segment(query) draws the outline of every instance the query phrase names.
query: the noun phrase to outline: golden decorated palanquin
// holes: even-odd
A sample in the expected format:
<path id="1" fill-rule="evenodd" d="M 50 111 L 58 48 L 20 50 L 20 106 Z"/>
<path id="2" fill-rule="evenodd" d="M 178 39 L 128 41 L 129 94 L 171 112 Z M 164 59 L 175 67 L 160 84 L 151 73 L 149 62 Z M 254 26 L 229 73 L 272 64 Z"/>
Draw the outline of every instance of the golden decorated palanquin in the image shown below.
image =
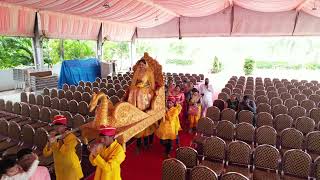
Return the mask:
<path id="1" fill-rule="evenodd" d="M 162 72 L 162 66 L 155 60 L 146 53 L 145 52 L 143 59 L 145 59 L 149 67 L 153 70 L 154 74 L 156 87 L 155 94 L 152 100 L 150 109 L 144 112 L 140 110 L 131 104 L 127 102 L 120 102 L 115 105 L 108 108 L 108 119 L 109 125 L 117 128 L 117 132 L 116 137 L 119 143 L 121 143 L 125 149 L 126 142 L 145 129 L 164 117 L 165 115 L 165 93 L 164 80 Z M 82 136 L 89 139 L 93 139 L 97 137 L 99 132 L 97 128 L 94 127 L 94 122 L 90 122 L 80 127 Z M 137 64 L 133 68 L 135 72 Z"/>

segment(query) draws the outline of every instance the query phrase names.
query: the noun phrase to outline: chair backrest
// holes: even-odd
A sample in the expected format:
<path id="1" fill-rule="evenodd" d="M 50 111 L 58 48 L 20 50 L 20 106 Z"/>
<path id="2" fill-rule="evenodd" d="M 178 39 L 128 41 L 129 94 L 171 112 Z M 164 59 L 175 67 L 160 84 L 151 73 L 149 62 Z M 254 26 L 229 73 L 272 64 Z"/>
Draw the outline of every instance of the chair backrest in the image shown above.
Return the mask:
<path id="1" fill-rule="evenodd" d="M 88 92 L 84 92 L 82 95 L 82 97 L 83 101 L 84 101 L 89 104 L 91 100 L 91 96 Z"/>
<path id="2" fill-rule="evenodd" d="M 53 109 L 60 109 L 60 99 L 56 98 L 52 98 L 54 99 L 51 99 L 51 106 L 49 106 Z"/>
<path id="3" fill-rule="evenodd" d="M 255 168 L 271 170 L 275 170 L 275 172 L 278 168 L 279 164 L 280 157 L 281 159 L 280 153 L 276 147 L 266 144 L 262 145 L 260 145 L 256 147 L 254 153 L 253 152 L 253 157 L 254 161 L 253 164 Z"/>
<path id="4" fill-rule="evenodd" d="M 116 90 L 114 88 L 110 88 L 112 89 L 109 89 L 107 94 L 109 97 L 113 97 L 111 96 L 116 95 Z"/>
<path id="5" fill-rule="evenodd" d="M 288 108 L 285 106 L 281 104 L 277 104 L 279 105 L 275 105 L 272 109 L 273 118 L 274 117 L 275 117 L 280 114 L 288 114 Z"/>
<path id="6" fill-rule="evenodd" d="M 255 129 L 253 125 L 245 122 L 243 122 L 237 125 L 236 126 L 236 130 L 235 128 L 236 134 L 235 139 L 246 142 L 251 144 L 255 141 L 254 140 Z"/>
<path id="7" fill-rule="evenodd" d="M 236 122 L 236 111 L 232 109 L 228 108 L 224 109 L 221 113 L 221 119 L 223 120 L 227 120 L 235 124 Z"/>
<path id="8" fill-rule="evenodd" d="M 266 112 L 271 114 L 271 106 L 269 104 L 265 103 L 259 103 L 261 104 L 257 105 L 257 113 Z"/>
<path id="9" fill-rule="evenodd" d="M 303 85 L 299 85 L 297 88 L 301 91 L 300 92 L 308 88 L 308 87 Z"/>
<path id="10" fill-rule="evenodd" d="M 205 166 L 197 166 L 193 168 L 192 167 L 191 174 L 191 178 L 189 179 L 194 180 L 202 180 L 207 179 L 214 180 L 218 180 L 218 176 L 217 175 L 214 171 L 209 168 Z"/>
<path id="11" fill-rule="evenodd" d="M 49 108 L 45 107 L 43 107 L 40 111 L 40 117 L 39 119 L 43 122 L 51 123 L 51 112 Z"/>
<path id="12" fill-rule="evenodd" d="M 44 97 L 41 95 L 37 95 L 36 97 L 36 101 L 37 105 L 42 106 L 43 106 L 44 102 Z"/>
<path id="13" fill-rule="evenodd" d="M 261 90 L 256 89 L 260 86 L 258 86 L 256 87 L 255 96 L 256 98 L 260 96 L 266 96 L 266 91 L 261 88 Z"/>
<path id="14" fill-rule="evenodd" d="M 20 97 L 21 102 L 26 102 L 27 104 L 28 100 L 28 97 L 26 92 L 21 92 Z"/>
<path id="15" fill-rule="evenodd" d="M 209 137 L 204 141 L 203 150 L 205 158 L 207 158 L 211 160 L 217 160 L 221 161 L 221 162 L 225 160 L 226 156 L 226 144 L 224 140 L 220 138 L 215 136 L 216 137 Z"/>
<path id="16" fill-rule="evenodd" d="M 284 102 L 288 99 L 292 98 L 292 95 L 291 94 L 287 92 L 284 92 L 280 94 L 280 97 L 283 101 Z"/>
<path id="17" fill-rule="evenodd" d="M 8 131 L 8 135 L 10 138 L 15 140 L 20 141 L 21 135 L 21 129 L 20 125 L 16 122 L 15 121 L 11 121 L 9 122 Z"/>
<path id="18" fill-rule="evenodd" d="M 234 141 L 229 143 L 227 151 L 227 155 L 228 163 L 231 164 L 244 165 L 248 166 L 250 164 L 251 152 L 251 148 L 247 143 L 240 141 Z"/>
<path id="19" fill-rule="evenodd" d="M 46 96 L 45 94 L 44 99 L 43 105 L 46 107 L 51 107 L 51 97 L 47 95 Z"/>
<path id="20" fill-rule="evenodd" d="M 272 127 L 273 125 L 273 118 L 271 114 L 266 112 L 261 112 L 257 114 L 256 119 L 256 126 L 259 127 L 264 126 L 262 125 L 267 125 Z"/>
<path id="21" fill-rule="evenodd" d="M 216 129 L 217 133 L 216 131 L 218 137 L 222 138 L 222 139 L 230 141 L 233 140 L 234 136 L 234 130 L 235 128 L 233 123 L 229 121 L 225 120 L 222 120 L 218 122 Z"/>
<path id="22" fill-rule="evenodd" d="M 315 85 L 308 88 L 310 89 L 314 92 L 312 93 L 317 93 L 315 92 L 319 90 L 319 87 Z"/>
<path id="23" fill-rule="evenodd" d="M 31 105 L 30 112 L 30 118 L 33 120 L 39 120 L 40 118 L 40 108 L 38 106 L 34 105 L 32 107 Z"/>
<path id="24" fill-rule="evenodd" d="M 256 102 L 257 106 L 262 103 L 269 103 L 269 100 L 267 96 L 261 95 L 262 96 L 258 96 L 256 99 Z"/>
<path id="25" fill-rule="evenodd" d="M 100 90 L 98 87 L 93 87 L 92 92 L 98 94 Z"/>
<path id="26" fill-rule="evenodd" d="M 292 98 L 285 100 L 284 105 L 289 108 L 287 109 L 290 111 L 292 107 L 297 106 L 298 106 L 298 101 Z"/>
<path id="27" fill-rule="evenodd" d="M 124 95 L 126 92 L 122 89 L 121 89 L 117 91 L 116 96 L 120 98 L 121 99 Z"/>
<path id="28" fill-rule="evenodd" d="M 267 89 L 268 94 L 270 92 L 276 92 L 277 91 L 276 87 L 272 86 L 269 86 Z"/>
<path id="29" fill-rule="evenodd" d="M 301 106 L 306 109 L 306 113 L 309 114 L 309 112 L 311 109 L 316 107 L 316 103 L 315 105 L 314 101 L 310 100 L 304 100 L 301 102 Z"/>
<path id="30" fill-rule="evenodd" d="M 271 99 L 275 97 L 279 97 L 278 93 L 276 92 L 278 91 L 269 91 L 267 94 L 268 99 Z"/>
<path id="31" fill-rule="evenodd" d="M 206 117 L 202 118 L 200 118 L 197 125 L 197 132 L 205 136 L 209 136 L 208 137 L 213 135 L 214 131 L 214 123 L 210 118 Z"/>
<path id="32" fill-rule="evenodd" d="M 5 111 L 11 113 L 13 112 L 13 102 L 9 100 L 8 100 L 5 105 Z"/>
<path id="33" fill-rule="evenodd" d="M 65 98 L 69 101 L 71 101 L 73 98 L 73 92 L 70 90 L 69 90 L 65 92 Z"/>
<path id="34" fill-rule="evenodd" d="M 112 96 L 111 96 L 109 100 L 111 101 L 113 105 L 115 105 L 120 102 L 120 98 L 118 96 L 114 95 Z"/>
<path id="35" fill-rule="evenodd" d="M 21 105 L 21 115 L 24 117 L 30 117 L 30 108 L 29 104 L 23 103 Z"/>
<path id="36" fill-rule="evenodd" d="M 316 94 L 313 94 L 309 96 L 309 100 L 312 100 L 316 105 L 319 104 L 320 100 L 320 95 Z"/>
<path id="37" fill-rule="evenodd" d="M 51 98 L 57 97 L 58 95 L 58 93 L 57 89 L 51 89 L 51 96 L 50 94 Z"/>
<path id="38" fill-rule="evenodd" d="M 225 88 L 228 88 L 230 90 L 222 91 L 220 92 L 224 92 L 228 93 L 228 91 L 231 95 L 232 90 L 234 87 L 231 83 L 227 83 L 225 86 Z M 224 89 L 224 88 L 223 87 L 223 89 Z"/>
<path id="39" fill-rule="evenodd" d="M 62 99 L 60 99 L 59 108 L 59 110 L 64 111 L 68 111 L 68 106 L 69 108 L 68 104 L 68 100 L 64 98 Z"/>
<path id="40" fill-rule="evenodd" d="M 92 83 L 90 82 L 86 82 L 85 85 L 86 87 L 90 87 L 91 88 L 92 87 Z"/>
<path id="41" fill-rule="evenodd" d="M 86 121 L 85 117 L 80 114 L 76 114 L 73 118 L 73 121 L 72 128 L 78 128 L 84 124 L 86 123 Z"/>
<path id="42" fill-rule="evenodd" d="M 197 158 L 198 154 L 196 150 L 190 147 L 181 147 L 176 150 L 176 158 L 185 164 L 187 168 L 192 168 L 198 165 L 198 160 Z"/>
<path id="43" fill-rule="evenodd" d="M 310 172 L 311 164 L 312 161 L 310 155 L 302 151 L 303 150 L 291 149 L 293 150 L 289 150 L 284 154 L 283 159 L 283 170 L 284 174 L 297 176 L 298 177 L 304 178 L 308 178 Z"/>
<path id="44" fill-rule="evenodd" d="M 84 87 L 85 85 L 84 81 L 79 81 L 79 85 L 80 87 Z"/>
<path id="45" fill-rule="evenodd" d="M 265 91 L 264 86 L 260 85 L 256 85 L 255 89 L 256 93 L 258 91 L 264 91 L 264 89 Z M 267 93 L 264 92 L 263 94 L 259 94 L 261 95 L 265 95 Z M 259 95 L 258 95 L 258 96 L 259 96 Z"/>
<path id="46" fill-rule="evenodd" d="M 60 99 L 65 98 L 65 91 L 60 89 L 59 91 L 58 89 L 58 98 Z M 55 97 L 50 97 L 53 98 Z"/>
<path id="47" fill-rule="evenodd" d="M 277 141 L 277 134 L 276 130 L 272 127 L 268 126 L 262 126 L 256 129 L 255 141 L 257 145 L 265 144 L 269 144 L 270 145 L 275 146 Z"/>
<path id="48" fill-rule="evenodd" d="M 320 131 L 313 131 L 309 133 L 308 133 L 306 137 L 306 149 L 308 153 L 314 153 L 318 155 L 320 155 Z"/>
<path id="49" fill-rule="evenodd" d="M 84 116 L 88 115 L 89 110 L 88 105 L 85 101 L 81 101 L 78 106 L 79 113 Z"/>
<path id="50" fill-rule="evenodd" d="M 73 127 L 73 117 L 71 113 L 67 111 L 62 112 L 60 113 L 66 117 L 68 121 L 67 122 L 67 126 L 69 127 Z"/>
<path id="51" fill-rule="evenodd" d="M 87 86 L 85 86 L 84 91 L 85 92 L 86 92 L 90 94 L 92 93 L 92 91 L 91 87 Z"/>
<path id="52" fill-rule="evenodd" d="M 69 85 L 67 84 L 63 84 L 62 90 L 66 91 L 69 90 Z"/>
<path id="53" fill-rule="evenodd" d="M 288 93 L 289 95 L 288 90 L 288 89 L 284 87 L 279 87 L 277 90 L 278 94 L 281 96 L 282 93 Z"/>
<path id="54" fill-rule="evenodd" d="M 300 131 L 305 135 L 314 130 L 316 125 L 314 120 L 308 117 L 304 116 L 297 118 L 295 124 L 295 128 Z"/>
<path id="55" fill-rule="evenodd" d="M 42 150 L 46 145 L 48 141 L 49 137 L 49 135 L 47 131 L 43 128 L 37 128 L 35 132 L 35 133 L 34 137 L 33 142 L 36 148 L 40 150 L 41 152 Z"/>
<path id="56" fill-rule="evenodd" d="M 84 90 L 83 86 L 78 86 L 76 89 L 76 91 L 80 91 L 78 92 L 82 93 L 84 92 Z"/>
<path id="57" fill-rule="evenodd" d="M 78 91 L 75 91 L 73 94 L 73 99 L 77 101 L 78 102 L 82 101 L 82 93 Z"/>
<path id="58" fill-rule="evenodd" d="M 320 179 L 320 157 L 318 157 L 315 159 L 314 168 L 314 175 L 316 179 Z"/>
<path id="59" fill-rule="evenodd" d="M 252 124 L 253 122 L 254 115 L 251 111 L 245 110 L 243 110 L 239 112 L 238 115 L 238 121 L 239 123 L 246 122 Z"/>
<path id="60" fill-rule="evenodd" d="M 54 109 L 51 110 L 50 119 L 53 119 L 56 115 L 60 115 L 60 112 L 58 110 Z"/>
<path id="61" fill-rule="evenodd" d="M 221 180 L 248 180 L 250 179 L 240 173 L 236 172 L 229 172 L 227 173 L 226 173 L 221 176 Z"/>
<path id="62" fill-rule="evenodd" d="M 208 117 L 214 121 L 220 121 L 220 109 L 218 107 L 214 106 L 207 108 L 206 115 L 206 117 Z"/>
<path id="63" fill-rule="evenodd" d="M 21 115 L 21 104 L 19 102 L 15 102 L 13 106 L 13 113 L 19 115 Z"/>
<path id="64" fill-rule="evenodd" d="M 2 118 L 0 118 L 0 135 L 1 135 L 5 137 L 9 136 L 8 135 L 9 122 L 6 120 Z"/>
<path id="65" fill-rule="evenodd" d="M 92 85 L 92 87 L 99 87 L 99 83 L 97 82 L 93 82 Z"/>
<path id="66" fill-rule="evenodd" d="M 78 102 L 76 100 L 72 100 L 70 101 L 69 102 L 69 109 L 68 107 L 69 113 L 70 111 L 73 115 L 74 114 L 78 113 Z"/>
<path id="67" fill-rule="evenodd" d="M 313 94 L 313 91 L 310 89 L 305 89 L 300 92 L 308 97 Z"/>
<path id="68" fill-rule="evenodd" d="M 35 94 L 31 93 L 29 95 L 29 104 L 36 104 L 36 99 Z"/>
<path id="69" fill-rule="evenodd" d="M 300 90 L 296 88 L 292 88 L 291 90 L 290 88 L 289 92 L 292 96 L 293 97 L 297 94 L 301 93 L 300 92 Z M 288 86 L 286 87 L 289 89 Z"/>
<path id="70" fill-rule="evenodd" d="M 301 103 L 302 101 L 307 99 L 307 96 L 303 94 L 297 94 L 294 96 L 294 100 L 295 98 L 297 100 L 299 105 L 301 105 Z"/>
<path id="71" fill-rule="evenodd" d="M 306 116 L 306 109 L 300 106 L 295 106 L 291 108 L 289 112 L 289 114 L 292 118 L 293 120 L 294 125 L 295 123 L 297 118 L 304 116 Z"/>
<path id="72" fill-rule="evenodd" d="M 311 109 L 309 113 L 309 117 L 314 120 L 316 125 L 319 124 L 320 120 L 320 108 L 314 108 L 312 109 Z"/>
<path id="73" fill-rule="evenodd" d="M 171 159 L 167 159 L 162 162 L 162 180 L 185 180 L 186 178 L 186 166 L 180 161 L 174 158 L 169 158 Z"/>
<path id="74" fill-rule="evenodd" d="M 302 133 L 298 130 L 293 128 L 285 128 L 280 134 L 280 141 L 281 149 L 302 149 L 304 137 Z"/>
<path id="75" fill-rule="evenodd" d="M 229 95 L 226 93 L 222 92 L 218 94 L 218 99 L 220 99 L 226 101 L 229 99 Z"/>
<path id="76" fill-rule="evenodd" d="M 21 139 L 23 142 L 25 146 L 25 144 L 29 145 L 33 145 L 34 135 L 35 135 L 35 131 L 31 125 L 27 124 L 23 126 L 22 125 L 21 134 L 22 134 Z"/>
<path id="77" fill-rule="evenodd" d="M 221 92 L 228 94 L 226 95 L 231 95 L 231 89 L 227 87 L 226 87 L 222 89 Z"/>
<path id="78" fill-rule="evenodd" d="M 287 128 L 291 128 L 293 124 L 293 118 L 286 114 L 279 114 L 281 115 L 277 115 L 274 120 L 274 126 L 277 131 L 277 132 L 281 132 L 283 130 Z"/>

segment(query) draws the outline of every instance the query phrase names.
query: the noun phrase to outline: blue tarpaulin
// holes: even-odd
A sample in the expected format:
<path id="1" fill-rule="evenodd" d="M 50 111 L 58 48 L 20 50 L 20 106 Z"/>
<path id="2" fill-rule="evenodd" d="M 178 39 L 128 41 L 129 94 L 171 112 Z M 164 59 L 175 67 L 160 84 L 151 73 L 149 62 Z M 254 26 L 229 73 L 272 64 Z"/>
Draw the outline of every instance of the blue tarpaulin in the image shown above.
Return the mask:
<path id="1" fill-rule="evenodd" d="M 82 80 L 82 81 L 86 82 L 90 81 L 91 82 L 95 81 L 96 77 L 101 77 L 101 75 L 100 62 L 95 58 L 88 58 L 90 59 L 81 60 L 77 59 L 73 60 L 67 60 L 62 62 L 60 75 L 59 77 L 58 88 L 62 88 L 63 84 L 74 85 L 78 85 L 78 82 Z"/>

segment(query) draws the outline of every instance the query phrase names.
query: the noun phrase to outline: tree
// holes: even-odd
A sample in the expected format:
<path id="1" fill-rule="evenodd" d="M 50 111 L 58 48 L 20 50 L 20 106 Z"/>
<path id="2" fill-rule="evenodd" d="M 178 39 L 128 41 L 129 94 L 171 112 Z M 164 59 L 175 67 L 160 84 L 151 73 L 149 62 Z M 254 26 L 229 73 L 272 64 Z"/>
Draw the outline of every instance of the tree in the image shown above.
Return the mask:
<path id="1" fill-rule="evenodd" d="M 106 60 L 116 60 L 120 59 L 121 60 L 128 59 L 129 57 L 129 46 L 128 42 L 118 42 L 106 41 L 103 46 L 103 59 Z"/>
<path id="2" fill-rule="evenodd" d="M 180 56 L 184 54 L 186 47 L 186 45 L 182 42 L 184 41 L 179 40 L 181 41 L 170 43 L 169 48 L 170 48 L 169 50 L 173 53 L 177 55 L 181 55 Z"/>
<path id="3" fill-rule="evenodd" d="M 32 43 L 30 38 L 9 37 L 0 37 L 0 69 L 6 68 L 10 68 L 21 65 L 32 65 L 34 62 L 33 52 L 32 47 Z"/>

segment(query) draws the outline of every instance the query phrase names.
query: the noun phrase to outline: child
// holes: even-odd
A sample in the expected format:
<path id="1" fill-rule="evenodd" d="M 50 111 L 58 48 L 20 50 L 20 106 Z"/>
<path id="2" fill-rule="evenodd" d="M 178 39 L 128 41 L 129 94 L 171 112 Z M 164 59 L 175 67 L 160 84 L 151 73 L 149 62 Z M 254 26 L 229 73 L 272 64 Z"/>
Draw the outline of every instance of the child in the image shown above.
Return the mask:
<path id="1" fill-rule="evenodd" d="M 188 117 L 189 122 L 190 124 L 190 128 L 189 133 L 193 133 L 191 132 L 194 131 L 201 116 L 201 103 L 200 99 L 201 97 L 198 90 L 195 88 L 192 89 L 192 94 L 191 98 L 189 102 Z"/>
<path id="2" fill-rule="evenodd" d="M 25 172 L 22 167 L 18 164 L 16 160 L 12 158 L 1 160 L 0 165 L 0 174 L 2 175 L 1 180 L 26 180 L 30 178 L 35 172 L 37 168 L 39 163 L 38 158 L 35 154 L 29 155 L 31 156 L 29 157 L 34 159 L 33 162 L 28 170 L 28 171 Z"/>
<path id="3" fill-rule="evenodd" d="M 165 147 L 165 154 L 166 158 L 170 158 L 170 153 L 172 146 L 172 140 L 176 140 L 177 147 L 178 145 L 179 147 L 179 142 L 178 133 L 181 129 L 179 118 L 179 115 L 182 109 L 181 105 L 179 104 L 175 105 L 175 99 L 170 97 L 167 101 L 167 109 L 164 121 L 161 122 L 160 125 L 155 134 L 157 135 L 161 141 L 161 142 Z"/>

